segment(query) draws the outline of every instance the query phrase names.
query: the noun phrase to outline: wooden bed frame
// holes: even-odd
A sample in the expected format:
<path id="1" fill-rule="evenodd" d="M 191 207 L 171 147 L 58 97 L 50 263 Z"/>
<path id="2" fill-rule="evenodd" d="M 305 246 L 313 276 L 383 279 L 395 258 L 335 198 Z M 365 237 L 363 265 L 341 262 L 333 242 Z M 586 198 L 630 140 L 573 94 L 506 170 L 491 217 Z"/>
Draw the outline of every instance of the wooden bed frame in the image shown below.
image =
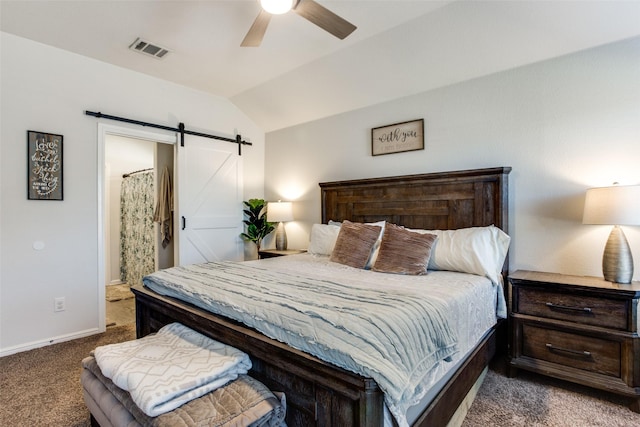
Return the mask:
<path id="1" fill-rule="evenodd" d="M 250 374 L 272 390 L 285 392 L 287 400 L 287 425 L 293 427 L 323 426 L 327 427 L 368 426 L 383 426 L 383 394 L 374 381 L 339 368 L 263 335 L 241 324 L 172 298 L 161 296 L 145 288 L 133 287 L 136 298 L 137 337 L 141 337 L 156 331 L 166 324 L 177 321 L 210 337 L 233 346 L 250 354 L 253 365 Z M 508 231 L 508 176 L 511 167 L 497 168 L 321 183 L 322 220 L 369 222 L 384 220 L 411 228 L 438 229 L 453 229 L 494 224 L 504 230 Z M 415 422 L 414 426 L 440 426 L 446 424 L 496 352 L 496 327 L 479 344 Z M 504 274 L 509 263 L 505 261 Z"/>

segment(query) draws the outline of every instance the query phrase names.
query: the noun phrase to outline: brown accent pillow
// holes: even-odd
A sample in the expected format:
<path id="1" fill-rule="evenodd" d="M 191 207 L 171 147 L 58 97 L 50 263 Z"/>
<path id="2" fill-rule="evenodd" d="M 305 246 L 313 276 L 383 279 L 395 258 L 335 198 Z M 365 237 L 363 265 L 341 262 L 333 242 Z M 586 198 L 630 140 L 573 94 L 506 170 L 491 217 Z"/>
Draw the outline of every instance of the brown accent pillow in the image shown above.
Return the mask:
<path id="1" fill-rule="evenodd" d="M 342 224 L 333 250 L 330 259 L 331 261 L 354 267 L 363 269 L 367 263 L 373 247 L 377 240 L 380 234 L 381 226 L 370 225 L 361 223 L 355 223 L 345 220 Z"/>
<path id="2" fill-rule="evenodd" d="M 422 234 L 410 231 L 394 224 L 387 223 L 385 229 L 382 239 L 378 256 L 372 270 L 379 272 L 413 275 L 422 275 L 427 273 L 427 269 L 433 245 L 437 238 L 436 234 Z"/>

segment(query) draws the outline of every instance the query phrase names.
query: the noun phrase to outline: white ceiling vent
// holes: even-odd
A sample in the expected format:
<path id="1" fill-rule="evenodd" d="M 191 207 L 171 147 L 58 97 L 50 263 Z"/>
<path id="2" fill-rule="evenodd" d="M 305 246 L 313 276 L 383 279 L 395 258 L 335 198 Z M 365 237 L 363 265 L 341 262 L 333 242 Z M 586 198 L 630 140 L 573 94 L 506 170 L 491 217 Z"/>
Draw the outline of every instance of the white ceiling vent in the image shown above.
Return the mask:
<path id="1" fill-rule="evenodd" d="M 131 49 L 150 56 L 160 59 L 164 57 L 169 51 L 168 49 L 161 47 L 157 45 L 141 39 L 142 38 L 138 38 L 128 47 Z"/>

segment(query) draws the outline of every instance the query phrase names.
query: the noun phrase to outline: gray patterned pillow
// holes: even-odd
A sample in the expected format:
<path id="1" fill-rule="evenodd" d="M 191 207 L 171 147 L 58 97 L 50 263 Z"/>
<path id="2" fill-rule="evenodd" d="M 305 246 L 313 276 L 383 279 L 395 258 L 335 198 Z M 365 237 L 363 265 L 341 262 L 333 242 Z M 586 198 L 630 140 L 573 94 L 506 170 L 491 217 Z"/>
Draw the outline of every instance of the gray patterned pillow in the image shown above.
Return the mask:
<path id="1" fill-rule="evenodd" d="M 355 223 L 345 220 L 342 224 L 336 242 L 335 246 L 331 254 L 330 260 L 339 263 L 357 268 L 364 268 L 370 256 L 372 249 L 380 234 L 381 227 L 373 225 L 359 223 Z"/>
<path id="2" fill-rule="evenodd" d="M 427 273 L 427 269 L 433 245 L 437 238 L 436 234 L 422 234 L 410 231 L 394 224 L 387 223 L 385 229 L 382 239 L 378 256 L 372 270 L 379 272 L 413 275 L 422 275 Z"/>

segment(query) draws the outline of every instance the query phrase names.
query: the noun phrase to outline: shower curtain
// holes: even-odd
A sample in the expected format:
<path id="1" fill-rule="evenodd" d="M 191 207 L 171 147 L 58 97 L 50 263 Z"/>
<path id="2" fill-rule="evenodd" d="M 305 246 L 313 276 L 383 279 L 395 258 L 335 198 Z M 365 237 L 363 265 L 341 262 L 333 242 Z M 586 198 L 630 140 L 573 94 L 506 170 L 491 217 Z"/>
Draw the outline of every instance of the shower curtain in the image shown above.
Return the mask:
<path id="1" fill-rule="evenodd" d="M 124 177 L 121 186 L 121 201 L 120 214 L 121 218 L 120 261 L 121 280 L 131 286 L 142 284 L 142 277 L 155 271 L 155 242 L 153 218 L 154 212 L 154 202 L 155 194 L 154 189 L 155 175 L 152 171 L 134 173 Z"/>

